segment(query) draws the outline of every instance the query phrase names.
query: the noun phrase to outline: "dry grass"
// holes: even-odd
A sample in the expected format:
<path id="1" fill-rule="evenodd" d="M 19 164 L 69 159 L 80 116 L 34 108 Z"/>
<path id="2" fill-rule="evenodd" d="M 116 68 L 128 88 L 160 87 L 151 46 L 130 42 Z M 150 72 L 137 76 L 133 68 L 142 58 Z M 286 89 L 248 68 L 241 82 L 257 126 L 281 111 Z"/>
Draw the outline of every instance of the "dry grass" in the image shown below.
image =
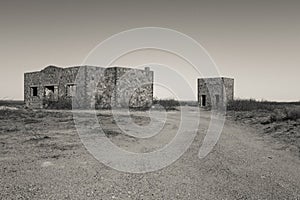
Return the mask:
<path id="1" fill-rule="evenodd" d="M 153 101 L 153 105 L 157 104 L 165 108 L 166 111 L 178 110 L 177 109 L 176 107 L 180 106 L 180 102 L 174 99 L 154 99 Z"/>
<path id="2" fill-rule="evenodd" d="M 286 112 L 286 116 L 285 119 L 288 120 L 292 120 L 296 121 L 296 120 L 300 119 L 300 108 L 296 108 L 298 109 L 287 110 Z"/>
<path id="3" fill-rule="evenodd" d="M 23 107 L 24 105 L 24 101 L 14 100 L 0 100 L 0 106 L 4 106 L 17 107 Z"/>
<path id="4" fill-rule="evenodd" d="M 229 102 L 227 109 L 229 111 L 266 111 L 270 112 L 270 123 L 277 121 L 293 120 L 295 121 L 299 119 L 300 119 L 300 110 L 299 103 L 300 102 L 293 102 L 289 103 L 283 102 L 284 103 L 279 102 L 259 101 L 258 101 L 251 99 L 247 100 L 243 100 L 239 99 L 241 100 L 236 100 Z"/>
<path id="5" fill-rule="evenodd" d="M 236 121 L 255 127 L 258 132 L 269 135 L 277 140 L 281 141 L 286 144 L 286 148 L 294 148 L 295 146 L 300 156 L 300 109 L 299 102 L 289 103 L 268 102 L 264 101 L 246 100 L 235 100 L 237 101 L 230 102 L 227 113 L 228 117 L 232 117 Z"/>
<path id="6" fill-rule="evenodd" d="M 257 101 L 253 99 L 246 100 L 242 99 L 237 99 L 239 100 L 230 101 L 227 107 L 227 110 L 240 111 L 244 111 L 261 110 L 266 110 L 270 111 L 273 110 L 275 106 L 276 106 L 274 102 L 262 101 Z"/>
<path id="7" fill-rule="evenodd" d="M 72 99 L 70 98 L 65 97 L 61 97 L 58 101 L 50 101 L 44 100 L 43 105 L 44 103 L 44 106 L 48 109 L 60 109 L 60 110 L 64 109 L 71 110 L 72 108 Z"/>

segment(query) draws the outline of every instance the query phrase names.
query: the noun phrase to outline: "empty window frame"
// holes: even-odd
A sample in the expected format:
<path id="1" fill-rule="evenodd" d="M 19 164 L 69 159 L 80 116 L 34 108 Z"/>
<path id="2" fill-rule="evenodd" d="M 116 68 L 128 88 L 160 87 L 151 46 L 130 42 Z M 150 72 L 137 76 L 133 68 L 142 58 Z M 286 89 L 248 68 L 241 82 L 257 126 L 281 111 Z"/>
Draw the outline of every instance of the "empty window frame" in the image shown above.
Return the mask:
<path id="1" fill-rule="evenodd" d="M 30 90 L 31 96 L 38 96 L 38 87 L 30 87 Z"/>
<path id="2" fill-rule="evenodd" d="M 67 96 L 75 96 L 76 90 L 76 84 L 67 84 L 66 87 L 66 92 Z"/>
<path id="3" fill-rule="evenodd" d="M 54 90 L 55 92 L 54 86 L 45 86 L 45 89 L 44 92 L 45 90 L 44 95 L 45 97 L 49 97 L 54 95 Z"/>

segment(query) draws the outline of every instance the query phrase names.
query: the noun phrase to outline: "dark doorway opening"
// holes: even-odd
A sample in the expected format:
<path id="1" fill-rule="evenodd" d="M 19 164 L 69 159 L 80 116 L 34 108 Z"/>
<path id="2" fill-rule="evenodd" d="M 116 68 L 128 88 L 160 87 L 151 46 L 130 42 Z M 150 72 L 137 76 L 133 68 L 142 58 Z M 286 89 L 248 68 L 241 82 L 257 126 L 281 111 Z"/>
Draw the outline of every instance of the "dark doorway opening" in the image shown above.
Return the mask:
<path id="1" fill-rule="evenodd" d="M 201 95 L 201 106 L 206 106 L 206 95 Z"/>
<path id="2" fill-rule="evenodd" d="M 38 96 L 38 88 L 36 87 L 31 87 L 31 96 Z"/>
<path id="3" fill-rule="evenodd" d="M 219 95 L 215 95 L 216 101 L 216 105 L 219 105 L 220 100 L 220 96 Z"/>

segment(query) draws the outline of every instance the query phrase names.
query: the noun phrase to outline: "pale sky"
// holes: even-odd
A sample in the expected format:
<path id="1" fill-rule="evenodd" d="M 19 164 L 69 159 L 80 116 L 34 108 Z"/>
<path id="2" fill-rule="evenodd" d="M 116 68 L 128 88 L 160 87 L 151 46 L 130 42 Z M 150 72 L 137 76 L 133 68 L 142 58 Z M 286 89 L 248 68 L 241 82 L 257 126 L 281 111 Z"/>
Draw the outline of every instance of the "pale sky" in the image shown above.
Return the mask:
<path id="1" fill-rule="evenodd" d="M 1 60 L 0 75 L 0 99 L 23 99 L 23 76 L 24 72 L 39 70 L 50 64 L 60 66 L 71 66 L 81 64 L 89 52 L 99 43 L 112 35 L 132 28 L 153 26 L 173 29 L 188 35 L 200 43 L 209 53 L 218 66 L 222 76 L 235 78 L 235 97 L 263 99 L 281 101 L 299 101 L 300 69 L 300 1 L 262 0 L 243 0 L 229 1 L 225 0 L 195 1 L 99 1 L 54 0 L 50 1 L 39 0 L 11 1 L 0 1 L 0 55 Z M 158 58 L 165 54 L 157 55 L 157 52 L 138 52 L 134 55 L 127 55 L 114 63 L 122 65 L 137 65 L 150 62 L 159 62 Z M 172 64 L 178 65 L 182 62 L 166 55 Z M 195 91 L 196 85 L 196 80 L 188 80 Z M 195 98 L 196 94 L 188 94 L 182 98 Z M 185 67 L 178 69 L 191 74 Z"/>

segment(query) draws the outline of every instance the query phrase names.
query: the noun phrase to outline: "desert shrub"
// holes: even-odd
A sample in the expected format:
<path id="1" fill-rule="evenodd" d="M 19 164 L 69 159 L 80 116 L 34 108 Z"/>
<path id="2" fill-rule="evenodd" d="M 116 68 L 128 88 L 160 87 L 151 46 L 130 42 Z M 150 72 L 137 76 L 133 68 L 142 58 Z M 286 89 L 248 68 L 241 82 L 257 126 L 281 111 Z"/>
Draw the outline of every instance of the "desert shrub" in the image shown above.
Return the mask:
<path id="1" fill-rule="evenodd" d="M 32 114 L 33 116 L 31 117 L 39 118 L 43 118 L 47 116 L 47 113 L 40 111 L 36 111 L 38 112 L 33 112 Z"/>
<path id="2" fill-rule="evenodd" d="M 200 104 L 196 101 L 180 101 L 180 105 L 185 106 L 198 107 L 199 105 Z"/>
<path id="3" fill-rule="evenodd" d="M 295 109 L 286 110 L 286 115 L 285 119 L 288 120 L 292 120 L 296 121 L 296 120 L 300 119 L 300 109 L 295 108 Z"/>
<path id="4" fill-rule="evenodd" d="M 149 107 L 143 106 L 145 107 L 129 107 L 129 110 L 132 111 L 147 111 L 151 108 Z"/>
<path id="5" fill-rule="evenodd" d="M 300 105 L 300 101 L 295 101 L 297 102 L 283 102 L 282 104 L 290 105 L 294 105 L 299 106 Z"/>
<path id="6" fill-rule="evenodd" d="M 278 121 L 278 117 L 273 113 L 270 115 L 269 122 L 270 123 L 272 123 Z"/>
<path id="7" fill-rule="evenodd" d="M 282 107 L 282 108 L 274 110 L 274 111 L 269 113 L 269 119 L 266 121 L 262 122 L 262 124 L 267 124 L 275 122 L 280 122 L 288 120 L 292 120 L 296 121 L 296 120 L 300 119 L 300 109 L 287 107 Z"/>
<path id="8" fill-rule="evenodd" d="M 0 110 L 0 119 L 15 119 L 20 118 L 25 116 L 26 118 L 27 114 L 24 110 L 8 110 L 2 109 L 4 110 Z"/>
<path id="9" fill-rule="evenodd" d="M 0 100 L 0 106 L 9 106 L 16 107 L 20 107 L 24 106 L 24 101 L 12 100 Z"/>
<path id="10" fill-rule="evenodd" d="M 179 101 L 172 99 L 154 99 L 153 101 L 153 105 L 157 104 L 162 106 L 163 107 L 168 111 L 173 110 L 177 110 L 176 107 L 179 106 L 180 106 L 180 105 Z"/>
<path id="11" fill-rule="evenodd" d="M 227 108 L 227 110 L 240 111 L 246 111 L 261 110 L 265 110 L 270 111 L 274 110 L 276 103 L 276 102 L 261 101 L 257 101 L 253 99 L 237 99 L 239 100 L 234 100 L 229 102 Z"/>
<path id="12" fill-rule="evenodd" d="M 67 97 L 60 97 L 58 101 L 44 100 L 43 103 L 45 108 L 50 109 L 72 109 L 72 99 Z"/>

